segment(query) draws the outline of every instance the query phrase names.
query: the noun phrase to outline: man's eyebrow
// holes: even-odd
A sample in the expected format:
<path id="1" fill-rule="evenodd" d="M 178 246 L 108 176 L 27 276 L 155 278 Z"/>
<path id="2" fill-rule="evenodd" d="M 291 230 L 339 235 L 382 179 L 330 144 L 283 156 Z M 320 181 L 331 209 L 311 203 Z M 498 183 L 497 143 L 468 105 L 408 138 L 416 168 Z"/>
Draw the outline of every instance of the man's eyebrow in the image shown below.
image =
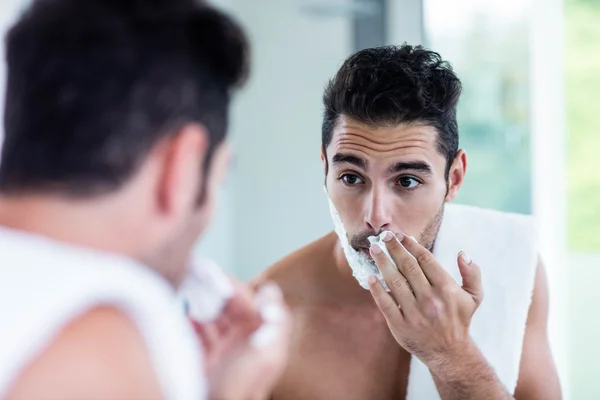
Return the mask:
<path id="1" fill-rule="evenodd" d="M 348 154 L 338 153 L 334 155 L 332 161 L 333 165 L 345 163 L 351 164 L 360 168 L 363 170 L 367 170 L 368 165 L 367 161 L 357 156 L 352 155 Z"/>
<path id="2" fill-rule="evenodd" d="M 432 170 L 431 166 L 427 163 L 422 161 L 410 161 L 408 162 L 399 162 L 393 165 L 389 170 L 390 175 L 394 174 L 399 172 L 408 170 L 417 171 L 427 174 L 431 174 Z"/>

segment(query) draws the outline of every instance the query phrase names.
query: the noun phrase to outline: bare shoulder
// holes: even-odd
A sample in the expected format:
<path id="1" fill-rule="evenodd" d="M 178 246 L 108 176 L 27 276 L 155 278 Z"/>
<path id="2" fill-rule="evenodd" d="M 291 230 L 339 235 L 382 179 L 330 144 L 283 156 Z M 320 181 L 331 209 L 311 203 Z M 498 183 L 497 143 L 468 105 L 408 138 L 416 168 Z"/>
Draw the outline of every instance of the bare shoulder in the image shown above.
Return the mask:
<path id="1" fill-rule="evenodd" d="M 286 297 L 287 303 L 294 303 L 294 301 L 309 296 L 319 273 L 325 269 L 325 267 L 333 261 L 333 249 L 337 242 L 337 237 L 334 233 L 330 233 L 303 247 L 286 256 L 268 268 L 251 283 L 256 287 L 266 281 L 272 281 L 276 283 L 280 286 Z"/>
<path id="2" fill-rule="evenodd" d="M 33 398 L 41 400 L 63 398 L 84 398 L 88 399 L 127 398 L 159 399 L 163 397 L 141 335 L 132 321 L 118 309 L 106 306 L 95 308 L 68 324 L 51 344 L 29 365 L 25 369 L 10 391 L 8 398 L 20 399 Z"/>

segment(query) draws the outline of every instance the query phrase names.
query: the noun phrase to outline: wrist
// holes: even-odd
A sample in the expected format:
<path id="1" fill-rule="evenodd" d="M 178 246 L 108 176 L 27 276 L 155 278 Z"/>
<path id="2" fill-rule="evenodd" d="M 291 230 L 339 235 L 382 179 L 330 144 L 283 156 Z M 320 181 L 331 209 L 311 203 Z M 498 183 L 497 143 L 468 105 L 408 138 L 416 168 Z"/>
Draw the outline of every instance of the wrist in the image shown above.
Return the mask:
<path id="1" fill-rule="evenodd" d="M 462 379 L 471 372 L 476 371 L 481 373 L 491 368 L 475 343 L 470 339 L 463 344 L 455 346 L 447 351 L 437 353 L 424 362 L 434 376 L 445 381 L 452 381 L 456 379 Z"/>
<path id="2" fill-rule="evenodd" d="M 475 344 L 472 342 L 462 348 L 462 352 L 444 355 L 436 362 L 432 362 L 428 367 L 442 399 L 488 399 L 505 400 L 514 399 L 500 381 L 492 368 Z"/>

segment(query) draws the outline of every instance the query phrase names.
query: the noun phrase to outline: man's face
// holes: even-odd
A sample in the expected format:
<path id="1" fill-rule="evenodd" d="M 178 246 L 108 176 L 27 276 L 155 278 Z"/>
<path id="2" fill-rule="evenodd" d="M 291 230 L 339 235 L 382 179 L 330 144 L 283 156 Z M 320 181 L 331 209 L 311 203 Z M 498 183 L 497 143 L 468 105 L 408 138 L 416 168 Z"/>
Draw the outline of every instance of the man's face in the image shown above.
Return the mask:
<path id="1" fill-rule="evenodd" d="M 373 128 L 342 116 L 334 130 L 332 139 L 326 150 L 329 169 L 326 180 L 329 197 L 339 213 L 352 248 L 370 258 L 368 238 L 387 230 L 412 236 L 431 250 L 442 220 L 444 203 L 454 197 L 457 187 L 446 179 L 446 159 L 437 149 L 437 130 L 431 126 L 416 124 L 401 124 L 396 126 Z M 464 154 L 459 154 L 458 161 L 464 162 Z"/>

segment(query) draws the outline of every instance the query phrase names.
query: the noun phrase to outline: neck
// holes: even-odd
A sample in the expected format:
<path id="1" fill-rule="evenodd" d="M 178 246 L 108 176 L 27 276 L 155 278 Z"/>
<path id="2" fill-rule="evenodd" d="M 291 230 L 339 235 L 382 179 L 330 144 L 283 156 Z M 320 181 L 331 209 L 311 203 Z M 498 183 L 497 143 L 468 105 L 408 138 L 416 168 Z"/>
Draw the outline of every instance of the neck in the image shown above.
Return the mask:
<path id="1" fill-rule="evenodd" d="M 27 232 L 48 237 L 57 241 L 101 251 L 120 255 L 137 260 L 141 260 L 140 233 L 135 231 L 134 224 L 128 223 L 131 219 L 123 206 L 119 206 L 118 199 L 111 199 L 105 198 L 81 201 L 47 196 L 12 196 L 10 197 L 0 197 L 0 225 L 13 229 Z"/>

